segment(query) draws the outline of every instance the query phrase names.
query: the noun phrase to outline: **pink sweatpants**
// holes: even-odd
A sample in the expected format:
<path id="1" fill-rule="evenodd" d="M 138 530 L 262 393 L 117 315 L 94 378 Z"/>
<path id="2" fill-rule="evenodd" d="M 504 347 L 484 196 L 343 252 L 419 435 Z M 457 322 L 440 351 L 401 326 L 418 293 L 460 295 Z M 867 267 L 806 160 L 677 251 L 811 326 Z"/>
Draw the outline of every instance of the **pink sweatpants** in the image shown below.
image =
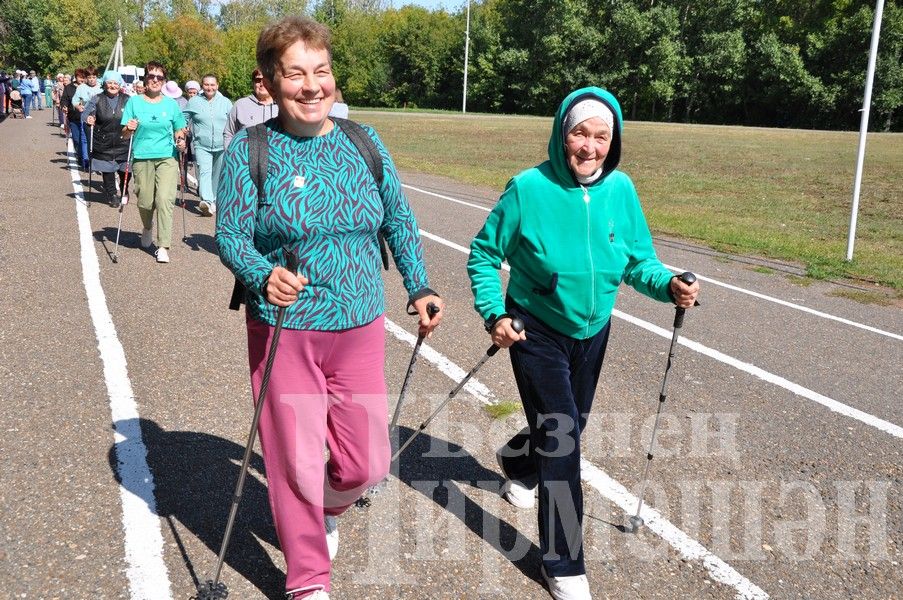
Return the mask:
<path id="1" fill-rule="evenodd" d="M 282 330 L 259 426 L 271 508 L 280 543 L 287 565 L 286 591 L 330 590 L 330 562 L 325 538 L 324 515 L 340 515 L 371 485 L 383 479 L 388 474 L 390 453 L 384 368 L 385 343 L 384 320 L 382 316 L 366 326 L 336 332 Z M 247 323 L 250 371 L 254 398 L 258 396 L 273 328 L 250 318 Z M 329 461 L 325 460 L 325 447 L 329 448 Z"/>

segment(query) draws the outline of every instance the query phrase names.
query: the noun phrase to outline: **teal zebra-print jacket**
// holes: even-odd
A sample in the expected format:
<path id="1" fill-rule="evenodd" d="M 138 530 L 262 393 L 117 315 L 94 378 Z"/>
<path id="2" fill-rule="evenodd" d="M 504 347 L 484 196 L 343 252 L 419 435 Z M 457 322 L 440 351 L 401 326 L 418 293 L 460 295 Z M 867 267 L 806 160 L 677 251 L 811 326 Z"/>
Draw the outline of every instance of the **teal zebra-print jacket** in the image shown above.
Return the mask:
<path id="1" fill-rule="evenodd" d="M 263 286 L 275 264 L 284 265 L 282 249 L 285 245 L 299 256 L 299 273 L 311 280 L 286 313 L 284 324 L 289 329 L 335 331 L 369 324 L 384 312 L 384 293 L 377 230 L 381 228 L 410 298 L 429 287 L 416 220 L 402 190 L 397 171 L 384 145 L 371 128 L 364 127 L 381 153 L 384 172 L 382 190 L 378 190 L 363 158 L 350 139 L 337 127 L 322 137 L 304 138 L 289 135 L 275 118 L 269 122 L 269 158 L 265 189 L 265 203 L 258 206 L 258 196 L 249 171 L 247 129 L 236 134 L 226 152 L 217 195 L 216 244 L 221 260 L 248 289 L 247 310 L 250 317 L 275 326 L 277 308 L 262 297 Z"/>

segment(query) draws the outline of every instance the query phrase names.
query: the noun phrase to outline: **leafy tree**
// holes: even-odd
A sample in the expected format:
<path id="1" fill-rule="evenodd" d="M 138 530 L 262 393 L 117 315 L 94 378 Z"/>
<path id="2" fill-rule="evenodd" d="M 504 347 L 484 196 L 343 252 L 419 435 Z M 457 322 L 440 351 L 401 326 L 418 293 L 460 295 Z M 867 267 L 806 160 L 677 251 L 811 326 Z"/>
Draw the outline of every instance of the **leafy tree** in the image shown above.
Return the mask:
<path id="1" fill-rule="evenodd" d="M 3 64 L 27 69 L 32 68 L 45 70 L 54 63 L 48 59 L 49 47 L 44 32 L 44 17 L 49 11 L 49 3 L 45 0 L 5 0 L 0 7 L 0 20 L 3 24 L 4 35 L 0 41 L 0 56 Z"/>
<path id="2" fill-rule="evenodd" d="M 219 75 L 220 91 L 233 101 L 252 92 L 250 76 L 256 65 L 256 42 L 261 28 L 254 25 L 247 25 L 240 27 L 235 27 L 228 30 L 223 34 L 224 68 Z"/>
<path id="3" fill-rule="evenodd" d="M 263 0 L 230 0 L 221 5 L 217 21 L 221 28 L 227 31 L 233 28 L 248 26 L 260 26 L 267 21 L 269 17 L 266 4 Z"/>
<path id="4" fill-rule="evenodd" d="M 204 73 L 213 73 L 221 77 L 224 72 L 223 44 L 221 34 L 206 21 L 196 16 L 181 15 L 171 19 L 156 19 L 145 31 L 126 39 L 127 55 L 136 57 L 136 64 L 141 64 L 150 60 L 157 60 L 167 68 L 169 78 L 183 82 L 189 79 L 199 80 Z"/>
<path id="5" fill-rule="evenodd" d="M 397 11 L 390 11 L 385 14 L 385 28 L 381 36 L 381 45 L 389 67 L 389 88 L 385 90 L 383 98 L 391 106 L 422 106 L 443 105 L 438 93 L 441 79 L 445 76 L 443 69 L 443 58 L 449 54 L 451 45 L 459 43 L 457 28 L 445 12 L 430 12 L 421 7 L 407 6 Z"/>
<path id="6" fill-rule="evenodd" d="M 338 85 L 348 103 L 363 106 L 379 106 L 388 86 L 389 76 L 389 66 L 383 57 L 380 44 L 380 29 L 382 21 L 375 23 L 372 17 L 364 13 L 351 12 L 334 28 L 333 51 L 334 70 Z"/>

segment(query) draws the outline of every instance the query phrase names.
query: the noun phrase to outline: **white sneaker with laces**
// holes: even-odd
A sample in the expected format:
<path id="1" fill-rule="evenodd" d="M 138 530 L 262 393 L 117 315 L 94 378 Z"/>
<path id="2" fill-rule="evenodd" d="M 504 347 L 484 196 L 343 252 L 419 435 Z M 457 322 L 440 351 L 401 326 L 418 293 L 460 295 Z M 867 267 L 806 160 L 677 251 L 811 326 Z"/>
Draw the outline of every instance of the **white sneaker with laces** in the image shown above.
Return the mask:
<path id="1" fill-rule="evenodd" d="M 157 249 L 155 253 L 157 263 L 169 263 L 170 261 L 167 249 L 162 247 Z"/>
<path id="2" fill-rule="evenodd" d="M 141 237 L 140 239 L 140 243 L 143 248 L 148 248 L 152 243 L 152 229 L 142 229 Z"/>
<path id="3" fill-rule="evenodd" d="M 506 473 L 504 467 L 501 454 L 497 452 L 496 454 L 497 462 L 502 473 L 506 480 L 500 490 L 500 495 L 508 502 L 517 508 L 526 509 L 532 509 L 535 505 L 535 494 L 538 486 L 528 487 L 519 481 L 510 479 Z"/>
<path id="4" fill-rule="evenodd" d="M 326 515 L 324 518 L 324 523 L 326 534 L 326 541 L 330 560 L 334 559 L 337 553 L 339 544 L 339 534 L 337 526 L 337 520 L 335 516 Z"/>
<path id="5" fill-rule="evenodd" d="M 587 577 L 583 575 L 556 577 L 552 577 L 547 575 L 544 567 L 541 567 L 541 573 L 543 578 L 546 582 L 551 597 L 555 600 L 591 600 L 591 595 Z"/>

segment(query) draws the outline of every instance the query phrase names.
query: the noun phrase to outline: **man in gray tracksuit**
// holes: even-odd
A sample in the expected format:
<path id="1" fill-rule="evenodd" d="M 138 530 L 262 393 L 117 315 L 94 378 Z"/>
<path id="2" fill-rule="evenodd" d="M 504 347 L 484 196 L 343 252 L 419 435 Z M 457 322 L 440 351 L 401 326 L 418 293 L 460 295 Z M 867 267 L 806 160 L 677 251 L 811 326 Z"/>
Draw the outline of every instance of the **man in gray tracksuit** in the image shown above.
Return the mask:
<path id="1" fill-rule="evenodd" d="M 254 69 L 251 77 L 253 89 L 253 93 L 236 101 L 229 113 L 224 131 L 224 148 L 227 150 L 232 137 L 242 129 L 268 120 L 278 115 L 278 107 L 263 84 L 263 77 L 260 69 Z"/>

